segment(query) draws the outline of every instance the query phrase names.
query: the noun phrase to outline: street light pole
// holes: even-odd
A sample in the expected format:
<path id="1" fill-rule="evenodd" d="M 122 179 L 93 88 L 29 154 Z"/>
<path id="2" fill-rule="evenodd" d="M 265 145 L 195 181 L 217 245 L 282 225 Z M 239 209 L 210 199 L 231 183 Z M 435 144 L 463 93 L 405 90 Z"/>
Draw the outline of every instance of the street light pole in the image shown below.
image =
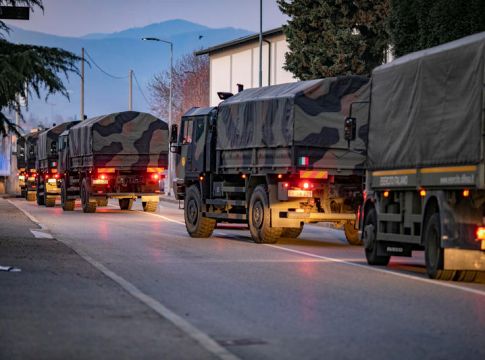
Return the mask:
<path id="1" fill-rule="evenodd" d="M 263 14 L 262 16 L 263 9 L 262 0 L 260 0 L 260 23 L 259 42 L 259 87 L 262 87 L 262 77 L 263 79 L 262 72 L 262 55 L 263 39 L 262 30 L 263 18 Z"/>
<path id="2" fill-rule="evenodd" d="M 168 123 L 169 131 L 171 131 L 172 119 L 172 104 L 173 100 L 172 96 L 173 80 L 173 43 L 169 41 L 153 37 L 146 37 L 141 40 L 149 41 L 153 41 L 162 42 L 170 45 L 170 74 L 169 97 L 169 110 Z M 173 159 L 173 155 L 170 151 L 168 159 L 168 194 L 170 197 L 172 187 L 173 167 L 174 163 Z"/>

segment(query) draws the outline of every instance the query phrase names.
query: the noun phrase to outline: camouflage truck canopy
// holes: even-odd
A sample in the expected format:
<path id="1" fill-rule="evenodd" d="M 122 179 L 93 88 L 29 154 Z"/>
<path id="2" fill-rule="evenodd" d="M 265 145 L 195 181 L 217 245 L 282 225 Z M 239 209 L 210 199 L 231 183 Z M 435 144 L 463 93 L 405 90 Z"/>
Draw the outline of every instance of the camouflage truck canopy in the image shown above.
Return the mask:
<path id="1" fill-rule="evenodd" d="M 372 75 L 372 98 L 369 129 L 368 166 L 372 169 L 377 169 L 477 163 L 482 159 L 481 147 L 484 98 L 485 60 L 485 31 L 459 40 L 407 55 L 375 69 Z"/>
<path id="2" fill-rule="evenodd" d="M 347 148 L 347 144 L 343 137 L 344 119 L 349 113 L 350 104 L 367 95 L 368 78 L 357 76 L 343 76 L 338 77 L 298 82 L 245 90 L 230 98 L 220 104 L 217 125 L 218 138 L 217 143 L 218 150 L 230 150 L 252 148 L 262 148 L 300 146 L 322 148 Z M 367 126 L 367 118 L 364 113 L 358 123 L 359 133 L 366 132 Z M 359 146 L 365 149 L 365 136 L 361 136 Z M 359 107 L 355 106 L 352 111 L 358 111 Z"/>
<path id="3" fill-rule="evenodd" d="M 71 128 L 69 132 L 69 156 L 73 158 L 92 157 L 94 161 L 73 161 L 78 166 L 85 164 L 100 166 L 144 167 L 151 166 L 167 166 L 168 151 L 169 147 L 168 141 L 168 125 L 163 121 L 150 114 L 140 112 L 126 111 L 88 119 Z"/>
<path id="4" fill-rule="evenodd" d="M 41 132 L 42 131 L 38 131 L 25 135 L 25 159 L 27 164 L 26 166 L 31 169 L 35 167 L 35 163 L 37 154 L 37 145 L 38 137 Z"/>
<path id="5" fill-rule="evenodd" d="M 37 145 L 37 161 L 45 160 L 51 158 L 57 158 L 58 155 L 57 150 L 57 140 L 61 133 L 70 128 L 80 121 L 72 121 L 60 124 L 40 133 L 38 136 Z"/>

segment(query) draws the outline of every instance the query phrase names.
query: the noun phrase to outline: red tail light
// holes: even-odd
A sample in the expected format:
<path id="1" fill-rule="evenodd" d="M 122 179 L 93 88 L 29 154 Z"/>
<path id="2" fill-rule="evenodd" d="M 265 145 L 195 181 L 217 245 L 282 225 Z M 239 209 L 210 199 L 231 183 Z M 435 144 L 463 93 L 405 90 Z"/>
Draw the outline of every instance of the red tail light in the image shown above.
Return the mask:
<path id="1" fill-rule="evenodd" d="M 478 241 L 482 240 L 485 240 L 485 227 L 478 227 L 476 231 L 476 240 Z"/>
<path id="2" fill-rule="evenodd" d="M 104 180 L 106 180 L 107 179 L 107 175 L 105 174 L 100 174 L 99 177 L 99 179 Z"/>
<path id="3" fill-rule="evenodd" d="M 160 179 L 160 175 L 157 173 L 152 173 L 151 175 L 151 179 L 154 180 L 158 180 Z"/>

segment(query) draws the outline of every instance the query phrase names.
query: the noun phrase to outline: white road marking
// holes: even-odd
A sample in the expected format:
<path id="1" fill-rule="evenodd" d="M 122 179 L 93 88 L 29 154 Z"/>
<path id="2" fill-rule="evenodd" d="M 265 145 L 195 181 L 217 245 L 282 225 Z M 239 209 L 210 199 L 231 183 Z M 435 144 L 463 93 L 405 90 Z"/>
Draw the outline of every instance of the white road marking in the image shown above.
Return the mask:
<path id="1" fill-rule="evenodd" d="M 346 261 L 342 259 L 327 257 L 288 248 L 276 245 L 266 244 L 266 246 L 297 254 L 311 257 L 330 261 L 335 263 L 339 263 L 351 266 L 362 268 L 367 270 L 405 278 L 416 281 L 444 287 L 451 288 L 468 292 L 479 295 L 485 296 L 485 291 L 480 290 L 466 287 L 464 287 L 447 282 L 428 279 L 402 273 L 386 270 L 381 268 L 373 267 L 369 266 Z"/>
<path id="2" fill-rule="evenodd" d="M 49 233 L 48 232 L 31 229 L 30 228 L 31 233 L 37 238 L 40 238 L 53 239 L 53 236 Z"/>
<path id="3" fill-rule="evenodd" d="M 144 293 L 134 285 L 112 271 L 86 253 L 73 242 L 65 239 L 56 239 L 72 249 L 85 260 L 109 278 L 115 282 L 131 295 L 149 307 L 164 318 L 168 320 L 184 333 L 193 339 L 209 352 L 221 360 L 239 360 L 239 358 L 225 349 L 209 336 L 178 315 L 167 308 L 152 297 Z M 27 216 L 31 220 L 40 225 L 37 219 L 14 202 L 8 201 L 15 206 Z M 166 220 L 172 220 L 167 218 Z"/>
<path id="4" fill-rule="evenodd" d="M 17 208 L 26 216 L 33 222 L 40 226 L 42 230 L 48 231 L 48 228 L 44 225 L 39 222 L 35 217 L 23 209 L 14 202 L 10 200 L 7 200 L 9 203 L 13 205 Z"/>

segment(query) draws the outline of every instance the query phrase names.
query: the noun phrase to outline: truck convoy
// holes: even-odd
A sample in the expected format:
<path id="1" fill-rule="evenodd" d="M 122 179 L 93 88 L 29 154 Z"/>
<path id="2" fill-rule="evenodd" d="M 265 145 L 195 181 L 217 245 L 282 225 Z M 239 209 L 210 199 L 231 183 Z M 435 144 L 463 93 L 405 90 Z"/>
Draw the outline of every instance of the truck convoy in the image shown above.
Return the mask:
<path id="1" fill-rule="evenodd" d="M 36 167 L 37 193 L 36 193 L 38 205 L 44 205 L 47 207 L 51 207 L 55 206 L 56 199 L 60 193 L 60 187 L 61 179 L 57 169 L 58 155 L 58 139 L 61 133 L 78 123 L 80 121 L 73 121 L 60 124 L 42 132 L 38 136 L 37 144 Z"/>
<path id="2" fill-rule="evenodd" d="M 164 177 L 164 172 L 168 164 L 168 127 L 165 122 L 147 113 L 127 111 L 97 117 L 85 120 L 65 131 L 59 138 L 58 172 L 61 176 L 61 201 L 63 210 L 72 212 L 76 198 L 80 198 L 83 211 L 87 213 L 95 212 L 97 206 L 106 206 L 109 198 L 118 198 L 121 210 L 130 210 L 134 200 L 140 197 L 144 211 L 154 212 L 158 206 L 160 192 L 160 182 Z"/>
<path id="3" fill-rule="evenodd" d="M 35 129 L 28 134 L 24 136 L 25 142 L 24 147 L 25 169 L 24 173 L 25 179 L 25 188 L 24 192 L 25 196 L 28 201 L 36 201 L 37 185 L 37 172 L 36 165 L 37 147 L 38 135 L 43 131 L 39 129 Z"/>
<path id="4" fill-rule="evenodd" d="M 25 136 L 22 136 L 17 139 L 16 145 L 17 149 L 17 163 L 18 179 L 19 185 L 21 192 L 21 196 L 25 198 L 27 197 L 26 182 L 26 162 L 25 155 L 26 141 Z"/>
<path id="5" fill-rule="evenodd" d="M 344 226 L 346 237 L 350 244 L 360 244 L 360 237 L 355 226 L 358 210 L 362 202 L 367 122 L 367 106 L 363 113 L 362 106 L 354 106 L 360 117 L 355 149 L 349 152 L 341 127 L 342 121 L 349 112 L 351 103 L 368 100 L 368 79 L 360 76 L 345 76 L 244 90 L 224 101 L 217 107 L 191 109 L 182 117 L 180 131 L 174 124 L 171 137 L 171 151 L 177 153 L 176 197 L 184 200 L 184 213 L 187 232 L 193 237 L 209 237 L 218 222 L 247 223 L 254 241 L 258 243 L 276 243 L 280 237 L 297 238 L 301 232 L 305 223 L 333 222 Z"/>
<path id="6" fill-rule="evenodd" d="M 363 238 L 367 260 L 370 265 L 387 265 L 391 256 L 410 256 L 414 250 L 424 250 L 427 273 L 431 278 L 450 280 L 473 280 L 479 271 L 485 271 L 485 127 L 485 86 L 485 33 L 481 33 L 433 48 L 410 54 L 375 69 L 372 74 L 367 161 L 366 198 L 363 208 Z M 357 115 L 345 122 L 353 122 Z"/>

